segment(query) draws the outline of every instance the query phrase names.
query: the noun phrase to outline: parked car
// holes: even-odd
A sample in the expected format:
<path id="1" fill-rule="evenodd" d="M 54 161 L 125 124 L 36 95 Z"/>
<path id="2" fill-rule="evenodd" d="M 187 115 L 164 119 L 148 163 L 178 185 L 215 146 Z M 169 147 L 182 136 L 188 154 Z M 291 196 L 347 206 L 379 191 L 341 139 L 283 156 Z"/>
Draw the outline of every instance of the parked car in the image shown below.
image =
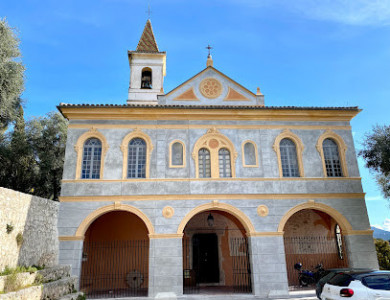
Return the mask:
<path id="1" fill-rule="evenodd" d="M 337 268 L 333 269 L 326 269 L 323 274 L 323 275 L 316 284 L 316 295 L 318 299 L 321 299 L 321 295 L 324 285 L 332 278 L 338 273 L 343 272 L 369 272 L 373 271 L 372 269 L 368 269 L 354 268 L 356 269 L 348 268 Z"/>
<path id="2" fill-rule="evenodd" d="M 390 299 L 390 271 L 344 271 L 336 273 L 324 286 L 321 296 L 321 300 L 336 300 L 348 298 L 366 300 Z"/>

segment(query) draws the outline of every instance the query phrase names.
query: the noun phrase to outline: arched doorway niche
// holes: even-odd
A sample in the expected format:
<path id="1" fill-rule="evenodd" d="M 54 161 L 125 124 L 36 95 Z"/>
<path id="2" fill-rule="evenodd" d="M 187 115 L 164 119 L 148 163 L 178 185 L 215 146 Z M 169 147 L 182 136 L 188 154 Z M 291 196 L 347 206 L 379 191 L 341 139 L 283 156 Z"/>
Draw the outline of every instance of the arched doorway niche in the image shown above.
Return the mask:
<path id="1" fill-rule="evenodd" d="M 124 210 L 112 210 L 99 215 L 91 221 L 88 227 L 85 231 L 80 282 L 80 289 L 85 292 L 90 297 L 111 297 L 148 296 L 149 237 L 148 239 L 149 229 L 147 225 L 137 214 Z"/>
<path id="2" fill-rule="evenodd" d="M 229 293 L 233 292 L 248 293 L 252 292 L 251 281 L 251 276 L 247 235 L 247 231 L 243 224 L 234 216 L 228 212 L 215 209 L 211 209 L 197 213 L 190 218 L 183 230 L 183 291 L 185 294 L 194 293 L 212 292 L 217 293 Z"/>
<path id="3" fill-rule="evenodd" d="M 321 263 L 325 269 L 348 267 L 348 259 L 343 235 L 343 231 L 348 225 L 340 219 L 336 220 L 333 216 L 322 210 L 311 208 L 304 208 L 297 210 L 286 219 L 283 226 L 284 236 L 284 241 L 288 281 L 290 288 L 300 288 L 306 286 L 305 282 L 300 282 L 298 278 L 299 272 L 293 267 L 297 263 L 302 263 L 304 269 L 316 271 L 315 267 Z"/>

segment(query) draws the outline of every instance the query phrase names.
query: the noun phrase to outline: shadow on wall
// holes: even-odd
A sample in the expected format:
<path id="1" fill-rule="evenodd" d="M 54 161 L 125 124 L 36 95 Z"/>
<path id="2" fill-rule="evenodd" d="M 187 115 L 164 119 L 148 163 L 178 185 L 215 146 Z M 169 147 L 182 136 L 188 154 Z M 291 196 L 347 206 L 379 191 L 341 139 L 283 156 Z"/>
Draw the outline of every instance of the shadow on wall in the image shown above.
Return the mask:
<path id="1" fill-rule="evenodd" d="M 0 188 L 0 272 L 6 267 L 15 267 L 19 265 L 29 266 L 33 265 L 42 266 L 52 266 L 58 264 L 58 239 L 57 222 L 59 203 L 54 201 L 22 193 L 10 189 Z"/>

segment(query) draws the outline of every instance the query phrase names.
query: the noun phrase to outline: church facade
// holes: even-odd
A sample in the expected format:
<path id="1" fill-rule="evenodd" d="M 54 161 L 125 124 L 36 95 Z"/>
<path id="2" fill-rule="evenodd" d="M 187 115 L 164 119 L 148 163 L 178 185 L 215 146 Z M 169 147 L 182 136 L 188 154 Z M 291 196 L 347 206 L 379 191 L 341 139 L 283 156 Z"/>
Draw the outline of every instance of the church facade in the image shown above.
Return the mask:
<path id="1" fill-rule="evenodd" d="M 136 50 L 128 52 L 131 73 L 127 104 L 113 105 L 60 104 L 58 108 L 69 121 L 58 225 L 60 244 L 60 263 L 72 265 L 73 274 L 80 276 L 80 288 L 92 298 L 111 297 L 182 298 L 209 295 L 260 298 L 286 296 L 290 288 L 306 286 L 299 279 L 294 264 L 302 263 L 304 268 L 313 270 L 320 262 L 325 268 L 346 267 L 378 268 L 357 162 L 350 122 L 360 111 L 357 107 L 285 107 L 267 106 L 259 89 L 254 93 L 216 69 L 210 54 L 203 70 L 168 93 L 164 93 L 163 84 L 166 67 L 166 53 L 159 50 L 148 19 Z"/>

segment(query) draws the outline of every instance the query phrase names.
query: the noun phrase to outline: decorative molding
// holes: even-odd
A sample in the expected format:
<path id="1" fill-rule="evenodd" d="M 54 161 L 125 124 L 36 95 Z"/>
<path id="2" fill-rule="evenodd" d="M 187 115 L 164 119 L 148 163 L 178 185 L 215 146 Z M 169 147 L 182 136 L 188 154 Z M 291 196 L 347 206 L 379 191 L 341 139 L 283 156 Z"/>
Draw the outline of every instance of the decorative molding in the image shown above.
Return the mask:
<path id="1" fill-rule="evenodd" d="M 251 234 L 255 232 L 255 228 L 249 218 L 242 211 L 235 207 L 231 205 L 223 203 L 218 203 L 216 207 L 214 201 L 211 203 L 204 204 L 196 207 L 189 212 L 181 221 L 177 230 L 177 234 L 182 234 L 186 225 L 191 219 L 193 217 L 197 214 L 206 211 L 214 210 L 227 212 L 238 219 L 241 223 L 245 229 L 247 234 Z"/>
<path id="2" fill-rule="evenodd" d="M 250 99 L 249 99 L 240 93 L 233 89 L 229 86 L 228 93 L 224 100 L 225 101 L 250 101 Z"/>
<path id="3" fill-rule="evenodd" d="M 265 205 L 259 205 L 257 208 L 257 213 L 260 217 L 264 217 L 268 216 L 269 212 L 269 210 L 267 206 Z"/>
<path id="4" fill-rule="evenodd" d="M 217 98 L 222 94 L 222 90 L 223 90 L 221 82 L 215 78 L 211 77 L 210 77 L 203 79 L 199 85 L 199 90 L 203 96 L 209 99 L 213 99 Z"/>
<path id="5" fill-rule="evenodd" d="M 238 154 L 235 148 L 233 143 L 224 135 L 220 133 L 216 127 L 214 127 L 207 130 L 206 134 L 199 138 L 195 144 L 192 153 L 192 157 L 195 162 L 195 170 L 196 178 L 199 178 L 199 160 L 198 153 L 201 148 L 207 149 L 210 153 L 211 174 L 211 178 L 219 178 L 219 153 L 218 153 L 221 148 L 225 148 L 230 152 L 231 170 L 231 174 L 234 179 L 236 175 L 235 170 L 235 164 Z"/>
<path id="6" fill-rule="evenodd" d="M 345 235 L 373 235 L 373 233 L 374 231 L 370 229 L 366 230 L 352 230 L 344 232 L 342 232 L 344 236 Z"/>
<path id="7" fill-rule="evenodd" d="M 283 236 L 284 232 L 254 232 L 250 234 L 247 234 L 247 236 L 252 237 L 268 237 Z"/>
<path id="8" fill-rule="evenodd" d="M 168 219 L 173 217 L 174 213 L 174 208 L 170 206 L 165 206 L 162 211 L 162 215 L 166 218 Z"/>
<path id="9" fill-rule="evenodd" d="M 290 209 L 282 218 L 279 224 L 278 228 L 278 232 L 283 232 L 285 225 L 292 215 L 293 216 L 296 212 L 306 209 L 312 209 L 321 211 L 327 214 L 333 218 L 337 223 L 340 227 L 342 231 L 342 234 L 348 234 L 353 230 L 351 225 L 347 219 L 338 211 L 330 206 L 312 201 L 308 201 L 308 202 L 300 204 Z"/>
<path id="10" fill-rule="evenodd" d="M 123 154 L 122 177 L 122 179 L 127 179 L 128 157 L 128 145 L 130 141 L 134 138 L 140 138 L 144 140 L 146 144 L 146 178 L 150 178 L 150 161 L 152 152 L 154 147 L 152 143 L 151 138 L 137 127 L 133 130 L 133 131 L 126 135 L 122 141 L 120 148 Z"/>
<path id="11" fill-rule="evenodd" d="M 339 154 L 343 177 L 347 177 L 349 176 L 348 169 L 346 161 L 346 157 L 347 146 L 342 138 L 331 130 L 327 129 L 318 139 L 316 144 L 316 148 L 320 155 L 322 163 L 323 169 L 324 177 L 328 177 L 327 174 L 324 155 L 323 148 L 323 144 L 324 140 L 328 138 L 334 141 L 337 145 Z"/>
<path id="12" fill-rule="evenodd" d="M 242 166 L 246 168 L 254 168 L 259 167 L 258 150 L 257 145 L 254 141 L 250 140 L 247 140 L 243 142 L 241 148 L 242 162 Z M 248 142 L 249 143 L 253 144 L 255 152 L 255 165 L 252 165 L 246 164 L 245 150 L 245 146 Z"/>
<path id="13" fill-rule="evenodd" d="M 190 194 L 182 195 L 178 194 L 162 195 L 130 195 L 124 196 L 120 195 L 114 196 L 63 196 L 59 197 L 60 202 L 86 202 L 90 201 L 94 202 L 107 201 L 169 201 L 198 200 L 208 200 L 212 199 L 219 200 L 266 200 L 270 199 L 275 200 L 302 199 L 308 199 L 312 198 L 321 199 L 364 199 L 366 193 L 320 193 L 316 194 L 312 193 L 309 194 L 305 193 L 300 194 Z"/>
<path id="14" fill-rule="evenodd" d="M 87 230 L 92 223 L 94 221 L 102 215 L 109 212 L 114 211 L 126 211 L 135 215 L 141 219 L 144 223 L 147 228 L 149 234 L 154 234 L 154 227 L 152 223 L 146 215 L 139 209 L 129 205 L 115 203 L 111 205 L 105 206 L 97 209 L 91 213 L 81 222 L 76 231 L 75 236 L 84 237 Z"/>
<path id="15" fill-rule="evenodd" d="M 285 129 L 276 137 L 273 146 L 273 150 L 276 152 L 278 161 L 279 173 L 280 177 L 283 177 L 282 165 L 280 151 L 280 142 L 285 138 L 287 138 L 293 141 L 296 147 L 298 165 L 300 177 L 304 177 L 304 170 L 302 158 L 303 153 L 304 149 L 304 146 L 302 142 L 298 136 L 290 131 L 289 129 Z"/>
<path id="16" fill-rule="evenodd" d="M 149 234 L 149 238 L 152 239 L 167 239 L 180 238 L 180 240 L 183 236 L 183 233 L 179 234 L 175 233 L 176 234 Z"/>
<path id="17" fill-rule="evenodd" d="M 58 237 L 59 241 L 82 241 L 84 240 L 84 236 L 60 236 Z"/>
<path id="18" fill-rule="evenodd" d="M 176 139 L 177 140 L 173 140 L 169 145 L 169 168 L 185 168 L 186 166 L 186 148 L 185 143 L 180 140 Z M 173 165 L 172 160 L 172 148 L 175 143 L 179 143 L 182 145 L 183 149 L 183 164 L 181 165 Z"/>
<path id="19" fill-rule="evenodd" d="M 74 149 L 77 155 L 76 166 L 76 170 L 75 179 L 77 180 L 81 178 L 81 174 L 83 154 L 84 143 L 90 138 L 95 138 L 99 139 L 102 145 L 102 149 L 100 165 L 100 179 L 103 179 L 104 169 L 104 163 L 106 154 L 109 148 L 107 141 L 104 135 L 100 132 L 92 125 L 89 130 L 80 136 L 74 146 Z M 99 179 L 87 179 L 95 181 Z"/>
<path id="20" fill-rule="evenodd" d="M 193 87 L 190 88 L 172 100 L 175 101 L 200 101 L 195 94 L 194 91 Z"/>

